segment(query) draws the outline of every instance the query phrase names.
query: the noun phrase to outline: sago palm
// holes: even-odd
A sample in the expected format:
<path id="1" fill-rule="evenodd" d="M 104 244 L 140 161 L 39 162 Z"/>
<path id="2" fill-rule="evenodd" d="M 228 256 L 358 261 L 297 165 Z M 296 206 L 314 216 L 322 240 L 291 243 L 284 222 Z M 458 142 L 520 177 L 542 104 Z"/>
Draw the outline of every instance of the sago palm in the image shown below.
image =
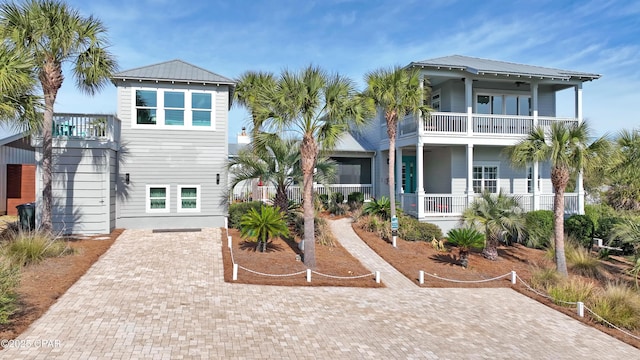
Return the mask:
<path id="1" fill-rule="evenodd" d="M 266 206 L 262 205 L 259 212 L 255 209 L 250 209 L 248 213 L 243 216 L 240 223 L 242 237 L 258 243 L 258 250 L 262 252 L 266 251 L 268 241 L 279 236 L 289 236 L 289 231 L 286 220 L 285 220 L 277 207 Z"/>
<path id="2" fill-rule="evenodd" d="M 55 100 L 64 79 L 62 68 L 64 63 L 68 62 L 72 63 L 72 72 L 78 88 L 92 95 L 109 83 L 112 74 L 117 68 L 116 61 L 108 50 L 105 25 L 93 16 L 85 17 L 62 1 L 52 0 L 28 0 L 19 4 L 7 2 L 0 5 L 0 29 L 2 37 L 10 48 L 26 53 L 31 58 L 34 68 L 34 74 L 40 83 L 44 96 L 44 109 L 42 129 L 42 137 L 43 157 L 42 161 L 43 181 L 42 228 L 49 231 L 52 227 L 51 211 L 52 207 L 52 129 Z"/>
<path id="3" fill-rule="evenodd" d="M 467 269 L 468 263 L 469 254 L 472 249 L 482 249 L 485 244 L 485 235 L 473 228 L 456 228 L 450 230 L 447 234 L 447 242 L 452 245 L 456 246 L 458 248 L 460 265 Z"/>
<path id="4" fill-rule="evenodd" d="M 376 108 L 383 112 L 387 127 L 387 133 L 389 140 L 389 169 L 388 173 L 389 183 L 389 196 L 391 204 L 395 204 L 391 208 L 391 218 L 396 216 L 395 201 L 395 147 L 398 122 L 406 115 L 412 114 L 415 118 L 421 112 L 427 115 L 429 108 L 423 104 L 428 91 L 420 85 L 420 71 L 414 68 L 409 69 L 398 67 L 378 69 L 369 73 L 364 77 L 367 85 L 364 95 Z"/>
<path id="5" fill-rule="evenodd" d="M 509 236 L 516 238 L 520 237 L 524 230 L 525 218 L 524 220 L 523 212 L 515 198 L 509 197 L 501 191 L 496 195 L 485 190 L 479 198 L 475 199 L 472 203 L 463 213 L 462 218 L 468 224 L 485 233 L 486 239 L 486 244 L 482 253 L 484 257 L 490 260 L 495 260 L 499 257 L 497 249 L 499 241 Z"/>
<path id="6" fill-rule="evenodd" d="M 316 266 L 315 249 L 315 240 L 313 178 L 319 154 L 322 149 L 329 150 L 334 148 L 341 135 L 348 131 L 352 125 L 363 124 L 369 115 L 368 109 L 358 96 L 353 81 L 337 74 L 331 75 L 317 67 L 310 66 L 298 72 L 284 70 L 277 79 L 277 85 L 272 89 L 265 87 L 259 95 L 258 105 L 269 107 L 267 111 L 262 110 L 260 114 L 268 114 L 267 118 L 263 119 L 256 125 L 265 131 L 278 133 L 293 132 L 300 140 L 300 161 L 303 178 L 303 199 L 304 233 L 303 246 L 305 266 L 312 268 Z"/>
<path id="7" fill-rule="evenodd" d="M 576 125 L 569 125 L 559 122 L 554 122 L 547 133 L 542 127 L 536 128 L 524 139 L 515 145 L 506 149 L 506 153 L 515 167 L 524 168 L 530 163 L 548 161 L 551 165 L 551 180 L 554 191 L 554 237 L 556 265 L 559 273 L 564 276 L 568 276 L 564 242 L 564 194 L 572 173 L 578 173 L 588 167 L 597 165 L 599 154 L 607 152 L 610 146 L 608 140 L 603 136 L 590 143 L 589 135 L 590 131 L 586 121 Z"/>

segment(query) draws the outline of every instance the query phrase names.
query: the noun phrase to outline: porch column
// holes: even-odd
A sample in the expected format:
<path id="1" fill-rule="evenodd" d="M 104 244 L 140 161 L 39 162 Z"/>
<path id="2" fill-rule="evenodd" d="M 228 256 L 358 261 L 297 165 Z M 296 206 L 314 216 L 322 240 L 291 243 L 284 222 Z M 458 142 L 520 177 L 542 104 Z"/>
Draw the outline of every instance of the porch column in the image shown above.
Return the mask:
<path id="1" fill-rule="evenodd" d="M 416 195 L 417 199 L 417 206 L 418 218 L 422 218 L 424 211 L 423 201 L 424 189 L 424 184 L 423 171 L 424 167 L 423 160 L 423 144 L 419 141 L 416 148 L 416 161 L 417 183 Z"/>
<path id="2" fill-rule="evenodd" d="M 585 197 L 585 193 L 583 183 L 583 171 L 581 168 L 578 174 L 576 187 L 576 191 L 578 198 L 578 214 L 584 214 Z M 575 86 L 575 115 L 579 124 L 583 123 L 582 103 L 583 105 L 582 88 L 582 83 L 580 83 Z"/>
<path id="3" fill-rule="evenodd" d="M 539 179 L 538 181 L 539 173 L 539 164 L 536 160 L 532 165 L 533 170 L 532 173 L 532 181 L 533 203 L 533 210 L 540 210 L 540 196 Z"/>
<path id="4" fill-rule="evenodd" d="M 467 113 L 467 135 L 472 137 L 473 129 L 473 95 L 472 90 L 473 80 L 469 77 L 465 77 L 465 102 Z"/>
<path id="5" fill-rule="evenodd" d="M 534 81 L 534 82 L 531 83 L 531 96 L 532 102 L 531 107 L 532 105 L 533 126 L 534 128 L 538 126 L 538 115 L 539 117 L 538 110 L 538 83 Z"/>
<path id="6" fill-rule="evenodd" d="M 402 187 L 403 187 L 402 180 L 402 148 L 397 146 L 396 151 L 396 178 L 395 176 L 396 182 L 396 195 L 397 193 L 399 197 L 402 192 L 403 194 Z"/>
<path id="7" fill-rule="evenodd" d="M 473 144 L 467 144 L 466 154 L 467 168 L 467 205 L 469 205 L 473 202 L 474 198 L 473 181 L 473 148 L 474 148 Z"/>

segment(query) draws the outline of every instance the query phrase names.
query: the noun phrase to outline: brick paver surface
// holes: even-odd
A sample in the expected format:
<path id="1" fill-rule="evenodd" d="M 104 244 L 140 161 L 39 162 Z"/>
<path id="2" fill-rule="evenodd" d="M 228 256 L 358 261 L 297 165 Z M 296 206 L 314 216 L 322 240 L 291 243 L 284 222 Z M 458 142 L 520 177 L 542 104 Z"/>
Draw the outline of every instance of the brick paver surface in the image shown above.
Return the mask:
<path id="1" fill-rule="evenodd" d="M 1 352 L 0 357 L 8 359 L 118 359 L 141 358 L 171 359 L 266 358 L 288 359 L 313 358 L 349 359 L 423 358 L 582 359 L 640 359 L 640 351 L 509 289 L 380 289 L 285 287 L 227 284 L 223 282 L 220 230 L 208 229 L 200 233 L 175 233 L 153 234 L 149 231 L 126 230 L 106 254 L 37 321 L 18 339 L 20 348 L 13 347 Z"/>

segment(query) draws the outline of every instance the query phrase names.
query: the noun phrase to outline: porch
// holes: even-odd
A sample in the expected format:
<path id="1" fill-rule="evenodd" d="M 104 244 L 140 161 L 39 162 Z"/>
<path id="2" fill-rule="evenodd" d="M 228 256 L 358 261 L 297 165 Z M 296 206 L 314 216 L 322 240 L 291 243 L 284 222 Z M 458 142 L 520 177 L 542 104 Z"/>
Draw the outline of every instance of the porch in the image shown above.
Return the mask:
<path id="1" fill-rule="evenodd" d="M 275 197 L 276 189 L 274 185 L 254 186 L 249 185 L 247 186 L 236 186 L 233 191 L 233 201 L 247 201 L 252 200 L 256 201 L 269 202 Z M 359 192 L 363 193 L 365 201 L 369 201 L 373 196 L 373 184 L 333 184 L 325 186 L 320 184 L 314 184 L 314 193 L 319 194 L 324 194 L 328 195 L 334 193 L 340 193 L 344 196 L 344 201 L 347 201 L 348 195 L 354 192 Z M 288 186 L 287 193 L 289 200 L 302 205 L 303 191 L 301 186 Z"/>
<path id="2" fill-rule="evenodd" d="M 463 211 L 481 194 L 474 194 L 470 196 L 465 194 L 432 194 L 400 193 L 399 198 L 401 207 L 404 212 L 419 219 L 436 216 L 439 217 L 450 217 L 454 218 L 462 216 Z M 507 195 L 516 199 L 524 211 L 543 210 L 553 210 L 554 194 L 509 194 Z M 564 201 L 565 207 L 565 214 L 574 214 L 579 213 L 579 197 L 577 193 L 565 193 Z"/>

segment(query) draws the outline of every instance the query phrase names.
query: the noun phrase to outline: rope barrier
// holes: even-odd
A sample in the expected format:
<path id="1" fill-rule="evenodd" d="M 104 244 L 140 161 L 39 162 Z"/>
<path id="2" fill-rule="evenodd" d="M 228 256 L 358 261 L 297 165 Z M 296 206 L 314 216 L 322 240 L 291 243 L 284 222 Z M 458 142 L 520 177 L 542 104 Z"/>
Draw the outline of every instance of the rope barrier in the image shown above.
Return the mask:
<path id="1" fill-rule="evenodd" d="M 349 279 L 357 279 L 371 276 L 375 276 L 375 273 L 371 273 L 362 275 L 354 276 L 340 276 L 325 274 L 319 272 L 313 271 L 311 272 L 314 274 L 318 274 L 316 275 L 324 276 L 329 278 L 340 279 L 348 280 Z"/>
<path id="2" fill-rule="evenodd" d="M 500 279 L 509 276 L 511 276 L 511 272 L 494 278 L 489 279 L 477 280 L 471 280 L 467 281 L 463 280 L 459 280 L 443 278 L 436 275 L 430 274 L 425 272 L 425 274 L 431 277 L 445 281 L 447 281 L 457 283 L 480 283 L 492 281 Z"/>
<path id="3" fill-rule="evenodd" d="M 559 303 L 561 303 L 569 305 L 576 305 L 579 303 L 577 302 L 570 302 L 552 298 L 551 296 L 547 295 L 536 290 L 530 286 L 521 278 L 516 274 L 517 278 L 531 291 L 554 302 Z"/>
<path id="4" fill-rule="evenodd" d="M 588 307 L 584 306 L 584 307 L 588 312 L 596 317 L 601 321 L 605 323 L 609 326 L 624 333 L 625 334 L 635 339 L 640 340 L 640 337 L 634 335 L 616 326 L 605 319 L 601 316 L 594 312 L 590 309 Z"/>
<path id="5" fill-rule="evenodd" d="M 260 272 L 250 269 L 246 268 L 242 266 L 238 265 L 239 268 L 249 272 L 252 273 L 263 276 L 280 277 L 285 277 L 298 275 L 306 273 L 306 269 L 295 273 L 287 274 L 269 274 Z"/>

